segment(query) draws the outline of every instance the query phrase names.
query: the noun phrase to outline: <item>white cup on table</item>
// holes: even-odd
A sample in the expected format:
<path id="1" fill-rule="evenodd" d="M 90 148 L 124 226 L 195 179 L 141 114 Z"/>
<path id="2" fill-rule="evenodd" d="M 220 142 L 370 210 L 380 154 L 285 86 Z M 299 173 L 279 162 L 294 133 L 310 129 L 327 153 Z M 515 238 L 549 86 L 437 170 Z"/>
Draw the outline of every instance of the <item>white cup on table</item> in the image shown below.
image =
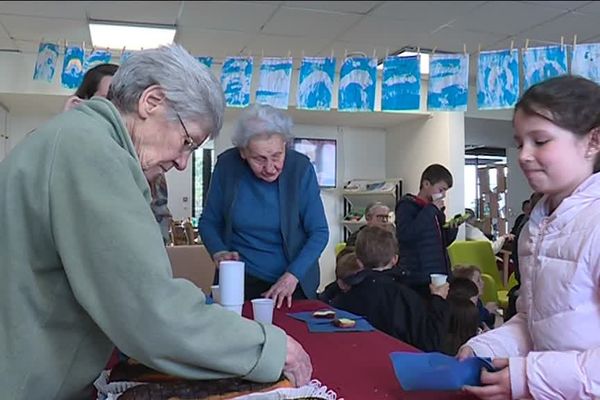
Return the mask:
<path id="1" fill-rule="evenodd" d="M 273 299 L 267 298 L 259 298 L 251 300 L 253 311 L 254 319 L 255 321 L 267 324 L 272 324 L 273 315 L 274 303 Z"/>
<path id="2" fill-rule="evenodd" d="M 245 266 L 244 262 L 238 261 L 228 261 L 219 262 L 219 290 L 220 304 L 224 306 L 241 306 L 244 302 L 244 296 Z"/>
<path id="3" fill-rule="evenodd" d="M 431 283 L 435 286 L 437 287 L 442 286 L 447 282 L 447 275 L 445 274 L 430 274 Z"/>

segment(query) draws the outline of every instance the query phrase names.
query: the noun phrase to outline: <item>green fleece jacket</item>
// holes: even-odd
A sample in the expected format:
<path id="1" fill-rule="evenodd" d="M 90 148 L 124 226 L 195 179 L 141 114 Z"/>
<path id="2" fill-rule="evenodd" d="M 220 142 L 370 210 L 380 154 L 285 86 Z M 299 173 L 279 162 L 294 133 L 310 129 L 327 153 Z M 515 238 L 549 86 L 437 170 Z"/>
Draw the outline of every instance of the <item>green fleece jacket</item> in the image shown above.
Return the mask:
<path id="1" fill-rule="evenodd" d="M 116 108 L 107 99 L 95 98 L 78 108 L 59 115 L 26 137 L 0 164 L 0 398 L 5 399 L 54 399 L 89 398 L 90 385 L 108 361 L 113 344 L 130 356 L 151 367 L 168 373 L 194 379 L 210 379 L 240 375 L 252 381 L 276 381 L 281 374 L 286 354 L 286 335 L 281 329 L 242 318 L 218 305 L 205 305 L 205 295 L 189 281 L 173 278 L 159 228 L 150 208 L 150 191 L 129 135 Z"/>

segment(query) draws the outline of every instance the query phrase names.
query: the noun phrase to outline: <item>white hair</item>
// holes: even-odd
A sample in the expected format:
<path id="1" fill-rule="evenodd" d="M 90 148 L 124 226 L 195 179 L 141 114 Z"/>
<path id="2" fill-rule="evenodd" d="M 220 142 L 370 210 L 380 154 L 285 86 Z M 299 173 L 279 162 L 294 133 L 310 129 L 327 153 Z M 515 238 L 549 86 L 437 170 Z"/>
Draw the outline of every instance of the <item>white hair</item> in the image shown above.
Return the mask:
<path id="1" fill-rule="evenodd" d="M 293 124 L 291 117 L 283 111 L 268 105 L 254 104 L 243 111 L 238 120 L 232 139 L 232 144 L 238 148 L 245 148 L 252 139 L 258 136 L 265 136 L 269 137 L 276 134 L 281 136 L 288 146 L 294 138 L 291 131 Z"/>
<path id="2" fill-rule="evenodd" d="M 380 202 L 376 202 L 368 205 L 365 210 L 365 216 L 370 216 L 374 214 L 375 210 L 380 209 L 386 209 L 389 213 L 390 209 L 387 205 L 386 205 Z"/>
<path id="3" fill-rule="evenodd" d="M 136 52 L 121 65 L 114 76 L 109 91 L 108 97 L 120 112 L 129 113 L 137 111 L 139 99 L 145 90 L 152 85 L 158 85 L 164 90 L 166 99 L 171 108 L 169 118 L 175 120 L 178 114 L 183 120 L 190 120 L 200 123 L 209 123 L 208 127 L 211 139 L 217 136 L 222 127 L 225 104 L 224 96 L 219 82 L 209 69 L 189 54 L 182 46 L 175 44 Z"/>

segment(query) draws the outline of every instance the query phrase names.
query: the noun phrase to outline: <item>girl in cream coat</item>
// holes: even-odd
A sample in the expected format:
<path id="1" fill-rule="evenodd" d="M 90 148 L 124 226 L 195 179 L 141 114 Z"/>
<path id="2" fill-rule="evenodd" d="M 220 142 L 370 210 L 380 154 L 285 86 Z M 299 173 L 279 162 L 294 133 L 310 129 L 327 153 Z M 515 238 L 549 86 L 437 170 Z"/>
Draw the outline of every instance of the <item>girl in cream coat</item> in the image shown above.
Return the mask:
<path id="1" fill-rule="evenodd" d="M 600 175 L 600 86 L 581 77 L 564 76 L 545 81 L 530 88 L 515 107 L 514 123 L 521 167 L 531 187 L 545 195 L 535 208 L 520 237 L 519 252 L 522 278 L 521 294 L 517 302 L 518 314 L 501 327 L 472 339 L 459 351 L 459 359 L 472 355 L 493 357 L 497 372 L 482 372 L 482 387 L 468 387 L 464 389 L 484 399 L 534 398 L 539 399 L 594 399 L 600 396 Z"/>

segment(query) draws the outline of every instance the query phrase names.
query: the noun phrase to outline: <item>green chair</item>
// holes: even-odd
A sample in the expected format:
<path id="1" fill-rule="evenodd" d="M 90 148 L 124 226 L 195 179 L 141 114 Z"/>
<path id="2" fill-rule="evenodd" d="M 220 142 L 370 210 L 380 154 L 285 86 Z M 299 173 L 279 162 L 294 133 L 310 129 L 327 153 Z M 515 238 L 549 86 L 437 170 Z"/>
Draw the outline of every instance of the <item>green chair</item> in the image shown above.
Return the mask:
<path id="1" fill-rule="evenodd" d="M 346 246 L 346 243 L 344 242 L 340 242 L 335 245 L 335 253 L 336 257 Z"/>
<path id="2" fill-rule="evenodd" d="M 454 241 L 448 248 L 448 252 L 453 269 L 457 265 L 464 264 L 477 266 L 481 269 L 482 275 L 487 275 L 492 278 L 493 284 L 484 281 L 486 287 L 493 286 L 496 292 L 497 301 L 500 307 L 506 308 L 508 304 L 507 290 L 503 285 L 501 276 L 496 263 L 496 258 L 493 252 L 490 241 Z"/>
<path id="3" fill-rule="evenodd" d="M 497 303 L 499 302 L 498 293 L 497 287 L 495 282 L 491 276 L 487 274 L 482 274 L 481 276 L 484 283 L 484 288 L 483 293 L 481 297 L 482 302 L 485 304 L 489 302 L 493 302 Z"/>
<path id="4" fill-rule="evenodd" d="M 509 276 L 508 281 L 508 286 L 507 288 L 509 291 L 514 287 L 518 285 L 518 281 L 517 280 L 514 272 Z"/>

